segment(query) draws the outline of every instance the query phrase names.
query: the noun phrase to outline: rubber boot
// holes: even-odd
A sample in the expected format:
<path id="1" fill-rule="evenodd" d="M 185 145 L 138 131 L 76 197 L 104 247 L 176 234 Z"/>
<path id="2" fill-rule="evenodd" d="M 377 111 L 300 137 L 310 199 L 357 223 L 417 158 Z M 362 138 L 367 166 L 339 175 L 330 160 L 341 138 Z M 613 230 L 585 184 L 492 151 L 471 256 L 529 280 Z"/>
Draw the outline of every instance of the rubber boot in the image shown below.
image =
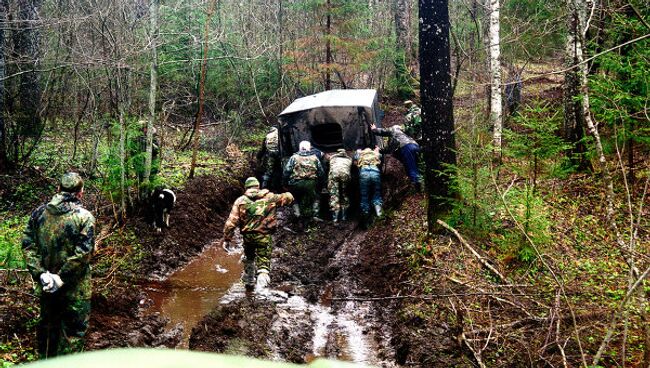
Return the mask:
<path id="1" fill-rule="evenodd" d="M 345 208 L 340 210 L 340 220 L 343 221 L 347 221 L 347 208 Z"/>
<path id="2" fill-rule="evenodd" d="M 262 269 L 258 272 L 257 277 L 257 279 L 255 287 L 255 291 L 257 292 L 261 292 L 268 289 L 268 287 L 270 283 L 270 278 L 268 270 L 264 269 Z"/>
<path id="3" fill-rule="evenodd" d="M 332 216 L 332 220 L 335 224 L 336 223 L 339 221 L 339 211 L 331 211 Z"/>
<path id="4" fill-rule="evenodd" d="M 321 221 L 320 216 L 319 218 L 320 212 L 320 202 L 319 200 L 315 200 L 312 207 L 313 211 L 313 219 L 317 221 Z"/>
<path id="5" fill-rule="evenodd" d="M 300 208 L 298 204 L 297 203 L 293 205 L 293 209 L 294 215 L 295 217 L 299 218 L 301 214 L 300 213 Z"/>
<path id="6" fill-rule="evenodd" d="M 381 217 L 382 215 L 382 209 L 381 205 L 374 205 L 374 207 L 377 217 Z"/>
<path id="7" fill-rule="evenodd" d="M 246 257 L 243 258 L 244 270 L 242 280 L 245 286 L 246 292 L 253 292 L 255 285 L 255 275 L 256 267 L 254 261 L 250 260 Z"/>

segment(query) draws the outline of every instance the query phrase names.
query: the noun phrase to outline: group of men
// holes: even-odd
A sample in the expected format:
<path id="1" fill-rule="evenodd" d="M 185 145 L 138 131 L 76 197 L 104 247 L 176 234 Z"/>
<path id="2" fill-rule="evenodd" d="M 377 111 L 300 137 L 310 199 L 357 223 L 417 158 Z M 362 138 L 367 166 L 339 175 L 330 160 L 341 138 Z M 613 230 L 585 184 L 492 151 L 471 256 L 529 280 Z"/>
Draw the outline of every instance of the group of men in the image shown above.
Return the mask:
<path id="1" fill-rule="evenodd" d="M 235 229 L 239 228 L 243 238 L 244 254 L 244 274 L 242 279 L 247 292 L 265 289 L 270 282 L 272 235 L 277 227 L 277 208 L 293 204 L 294 214 L 303 226 L 313 219 L 319 219 L 321 189 L 325 184 L 329 195 L 329 208 L 333 222 L 346 221 L 350 206 L 349 189 L 352 178 L 352 166 L 358 167 L 359 177 L 361 224 L 366 226 L 371 216 L 371 207 L 377 217 L 382 217 L 381 172 L 382 153 L 379 147 L 358 149 L 351 158 L 343 147 L 327 155 L 312 146 L 308 140 L 299 143 L 298 151 L 289 158 L 282 171 L 282 186 L 288 189 L 286 193 L 275 194 L 268 190 L 277 181 L 276 174 L 281 166 L 280 142 L 278 128 L 272 127 L 265 138 L 259 158 L 265 157 L 264 173 L 261 184 L 254 176 L 245 180 L 245 193 L 235 201 L 224 229 L 224 249 L 230 250 Z M 419 144 L 398 125 L 384 129 L 371 125 L 374 135 L 390 137 L 386 150 L 396 155 L 404 165 L 414 188 L 420 192 L 421 186 L 418 164 Z M 420 109 L 411 102 L 407 101 L 408 112 L 406 128 L 416 133 L 420 130 Z M 325 166 L 330 169 L 325 178 Z"/>
<path id="2" fill-rule="evenodd" d="M 319 215 L 319 192 L 325 182 L 329 193 L 329 208 L 334 222 L 346 221 L 350 206 L 349 193 L 352 165 L 359 169 L 360 207 L 362 219 L 369 217 L 371 206 L 378 217 L 382 216 L 381 169 L 382 154 L 379 147 L 358 149 L 351 158 L 343 148 L 326 156 L 307 141 L 300 142 L 298 151 L 287 162 L 283 171 L 283 184 L 289 188 L 288 192 L 276 194 L 267 189 L 271 184 L 274 172 L 280 165 L 278 130 L 274 127 L 265 139 L 266 168 L 262 183 L 252 176 L 245 181 L 245 193 L 236 200 L 224 227 L 224 249 L 230 249 L 235 229 L 239 227 L 244 243 L 244 273 L 242 278 L 247 291 L 266 288 L 270 282 L 272 235 L 277 227 L 277 208 L 296 203 L 295 214 L 306 222 Z M 34 211 L 24 232 L 22 247 L 28 269 L 37 287 L 36 291 L 40 298 L 40 318 L 37 329 L 38 351 L 41 359 L 82 350 L 90 314 L 91 280 L 90 259 L 95 246 L 95 217 L 82 206 L 84 182 L 78 173 L 67 173 L 62 176 L 57 193 L 51 200 Z M 377 135 L 390 137 L 389 149 L 393 149 L 405 166 L 411 180 L 419 190 L 420 184 L 417 166 L 418 144 L 397 125 L 383 130 L 372 125 L 372 130 Z M 327 161 L 329 169 L 326 179 L 323 160 Z"/>

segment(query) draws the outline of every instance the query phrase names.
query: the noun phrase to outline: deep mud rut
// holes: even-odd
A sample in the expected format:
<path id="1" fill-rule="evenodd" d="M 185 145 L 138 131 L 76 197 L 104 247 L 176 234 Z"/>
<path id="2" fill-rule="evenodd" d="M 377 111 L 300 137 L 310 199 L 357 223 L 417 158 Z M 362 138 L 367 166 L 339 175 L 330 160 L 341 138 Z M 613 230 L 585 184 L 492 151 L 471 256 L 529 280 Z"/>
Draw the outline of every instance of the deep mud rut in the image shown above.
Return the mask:
<path id="1" fill-rule="evenodd" d="M 270 291 L 245 295 L 241 283 L 234 284 L 215 309 L 193 328 L 189 344 L 190 349 L 249 355 L 268 359 L 303 363 L 318 357 L 324 357 L 386 367 L 397 366 L 392 346 L 391 325 L 391 311 L 385 304 L 362 298 L 382 293 L 386 280 L 379 272 L 374 279 L 363 278 L 359 271 L 374 262 L 370 258 L 385 255 L 362 252 L 368 232 L 360 229 L 355 221 L 337 225 L 327 222 L 317 222 L 303 232 L 295 231 L 289 209 L 281 212 L 281 226 L 274 237 L 275 247 L 273 254 Z M 399 172 L 397 161 L 389 161 L 385 196 L 397 202 L 399 197 L 395 193 L 406 193 L 406 182 Z M 389 237 L 393 229 L 382 227 L 382 222 L 377 222 L 374 227 Z"/>
<path id="2" fill-rule="evenodd" d="M 180 213 L 172 216 L 173 227 L 158 237 L 140 225 L 146 247 L 151 247 L 151 257 L 143 261 L 143 272 L 148 275 L 147 280 L 115 293 L 108 298 L 96 297 L 87 347 L 93 349 L 122 346 L 163 346 L 239 354 L 269 359 L 301 363 L 310 361 L 317 357 L 325 357 L 386 367 L 398 366 L 393 348 L 393 313 L 389 303 L 370 300 L 364 296 L 384 295 L 386 284 L 394 282 L 393 276 L 374 271 L 373 266 L 383 271 L 387 250 L 373 246 L 373 255 L 365 251 L 368 232 L 360 229 L 354 220 L 337 226 L 329 222 L 317 222 L 303 232 L 297 232 L 288 209 L 281 212 L 281 226 L 276 234 L 271 276 L 272 281 L 268 292 L 246 295 L 239 280 L 241 270 L 240 255 L 228 255 L 218 247 L 221 230 L 231 204 L 243 191 L 238 183 L 224 183 L 208 177 L 190 185 L 187 191 L 179 194 Z M 408 183 L 401 164 L 389 155 L 384 171 L 383 192 L 388 207 L 395 207 L 407 193 Z M 374 238 L 390 238 L 393 230 L 378 222 L 373 229 Z"/>

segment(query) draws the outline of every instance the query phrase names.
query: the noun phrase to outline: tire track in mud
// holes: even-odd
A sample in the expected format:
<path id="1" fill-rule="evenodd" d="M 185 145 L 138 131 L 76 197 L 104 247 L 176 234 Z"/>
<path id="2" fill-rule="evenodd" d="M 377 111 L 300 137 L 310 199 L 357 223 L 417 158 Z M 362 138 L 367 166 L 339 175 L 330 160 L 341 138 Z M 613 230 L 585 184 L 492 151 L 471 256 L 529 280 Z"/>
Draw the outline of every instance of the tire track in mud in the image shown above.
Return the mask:
<path id="1" fill-rule="evenodd" d="M 369 292 L 363 289 L 355 271 L 358 267 L 360 246 L 367 233 L 357 229 L 356 224 L 348 223 L 337 227 L 328 223 L 320 223 L 304 233 L 296 233 L 285 226 L 276 236 L 277 247 L 274 252 L 274 265 L 271 288 L 268 292 L 246 296 L 240 283 L 234 285 L 222 300 L 222 305 L 202 321 L 193 332 L 190 342 L 191 349 L 246 354 L 279 361 L 306 362 L 318 357 L 324 357 L 384 367 L 396 367 L 392 358 L 395 354 L 390 346 L 390 331 L 380 323 L 379 315 L 383 312 L 372 302 L 338 301 Z M 234 315 L 228 311 L 246 309 L 246 313 Z M 231 331 L 222 327 L 237 324 L 238 330 Z M 259 356 L 254 351 L 264 351 Z"/>

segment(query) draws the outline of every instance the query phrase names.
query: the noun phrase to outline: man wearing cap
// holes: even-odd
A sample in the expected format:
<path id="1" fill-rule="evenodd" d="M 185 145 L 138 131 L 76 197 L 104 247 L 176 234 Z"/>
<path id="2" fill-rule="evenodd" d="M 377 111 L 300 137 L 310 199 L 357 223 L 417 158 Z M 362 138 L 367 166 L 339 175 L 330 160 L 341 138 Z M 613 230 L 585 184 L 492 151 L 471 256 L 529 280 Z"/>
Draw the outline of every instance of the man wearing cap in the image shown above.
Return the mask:
<path id="1" fill-rule="evenodd" d="M 309 141 L 302 141 L 299 145 L 299 151 L 290 157 L 284 169 L 283 180 L 287 183 L 297 202 L 297 206 L 294 206 L 294 211 L 298 217 L 302 218 L 304 223 L 308 222 L 312 217 L 316 218 L 318 214 L 317 190 L 318 184 L 324 182 L 324 173 L 321 162 L 315 153 L 313 153 L 311 145 Z"/>
<path id="2" fill-rule="evenodd" d="M 330 208 L 332 215 L 333 222 L 342 221 L 347 220 L 347 212 L 349 205 L 349 197 L 347 191 L 351 176 L 350 175 L 352 160 L 347 154 L 345 149 L 338 149 L 337 152 L 330 157 L 329 165 L 328 186 L 327 188 L 330 196 Z"/>
<path id="3" fill-rule="evenodd" d="M 91 281 L 90 259 L 94 248 L 94 237 L 95 219 L 91 213 L 82 207 L 81 202 L 83 195 L 83 179 L 76 173 L 66 173 L 60 180 L 59 191 L 48 203 L 41 206 L 32 213 L 25 230 L 22 245 L 25 260 L 40 296 L 40 320 L 37 328 L 38 350 L 41 359 L 69 353 L 82 351 L 84 346 L 84 338 L 88 325 L 90 311 Z"/>
<path id="4" fill-rule="evenodd" d="M 244 254 L 244 273 L 242 279 L 247 291 L 253 291 L 256 286 L 259 291 L 265 289 L 270 282 L 269 272 L 271 268 L 272 236 L 277 226 L 277 207 L 291 205 L 294 199 L 291 193 L 274 194 L 266 189 L 260 189 L 260 185 L 257 179 L 250 176 L 245 182 L 245 193 L 235 201 L 224 227 L 224 237 L 223 248 L 229 252 L 235 228 L 239 228 L 243 238 Z"/>

